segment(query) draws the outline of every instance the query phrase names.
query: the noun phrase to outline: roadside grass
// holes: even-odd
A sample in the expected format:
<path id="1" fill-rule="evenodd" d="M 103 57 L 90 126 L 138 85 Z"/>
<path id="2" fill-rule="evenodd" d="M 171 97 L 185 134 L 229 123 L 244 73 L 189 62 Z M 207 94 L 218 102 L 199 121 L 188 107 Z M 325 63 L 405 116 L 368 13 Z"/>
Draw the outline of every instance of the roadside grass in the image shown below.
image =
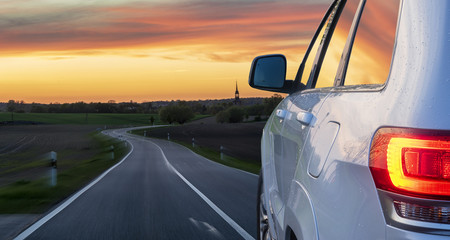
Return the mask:
<path id="1" fill-rule="evenodd" d="M 214 150 L 214 149 L 197 145 L 193 147 L 191 142 L 187 142 L 173 139 L 170 139 L 170 141 L 177 143 L 181 145 L 206 158 L 221 164 L 228 166 L 246 171 L 252 173 L 257 174 L 260 172 L 261 166 L 253 162 L 241 159 L 226 155 L 224 155 L 222 160 L 221 157 L 220 151 Z M 147 129 L 131 130 L 130 133 L 141 136 L 144 136 L 144 131 L 150 132 L 153 128 L 145 128 Z M 168 138 L 160 138 L 166 140 Z M 167 128 L 168 126 L 162 127 Z"/>
<path id="2" fill-rule="evenodd" d="M 4 214 L 23 213 L 43 213 L 56 204 L 66 198 L 91 181 L 100 174 L 123 158 L 130 150 L 128 144 L 116 139 L 108 137 L 99 133 L 93 133 L 90 135 L 98 144 L 98 153 L 93 157 L 89 159 L 81 160 L 76 164 L 71 165 L 63 170 L 58 169 L 57 185 L 53 187 L 50 186 L 50 178 L 46 177 L 31 181 L 23 180 L 19 180 L 14 183 L 0 188 L 0 213 Z M 41 160 L 30 163 L 31 167 L 42 165 L 48 164 L 48 162 L 40 161 Z M 112 161 L 110 146 L 113 145 L 115 158 Z"/>
<path id="3" fill-rule="evenodd" d="M 86 115 L 85 113 L 14 113 L 14 121 L 21 121 L 42 123 L 51 124 L 69 124 L 92 125 L 150 125 L 150 119 L 152 115 L 155 120 L 154 124 L 161 124 L 158 114 L 127 114 L 103 113 L 105 114 L 97 113 L 90 113 Z M 11 113 L 5 112 L 0 112 L 0 122 L 11 121 Z"/>

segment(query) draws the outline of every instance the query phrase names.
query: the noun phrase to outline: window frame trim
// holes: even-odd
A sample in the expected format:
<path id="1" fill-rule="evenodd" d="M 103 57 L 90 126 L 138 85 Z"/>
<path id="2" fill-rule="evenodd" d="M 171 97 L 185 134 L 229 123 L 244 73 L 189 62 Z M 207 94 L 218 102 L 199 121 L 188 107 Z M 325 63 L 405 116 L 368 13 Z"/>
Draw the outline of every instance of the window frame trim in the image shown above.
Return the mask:
<path id="1" fill-rule="evenodd" d="M 309 59 L 309 56 L 313 47 L 317 40 L 318 36 L 320 33 L 322 28 L 327 22 L 329 16 L 332 12 L 334 8 L 338 1 L 339 0 L 334 0 L 329 6 L 327 11 L 322 19 L 313 36 L 313 37 L 310 42 L 300 65 L 297 71 L 297 73 L 294 81 L 293 86 L 295 86 L 294 92 L 299 91 L 297 90 L 312 89 L 309 87 L 309 77 L 310 75 L 308 75 L 308 81 L 306 84 L 306 88 L 302 88 L 301 84 L 301 77 L 303 74 L 304 69 L 306 61 Z M 312 68 L 310 73 L 311 74 L 312 70 Z M 346 2 L 346 0 L 343 1 Z M 318 51 L 316 54 L 317 55 Z"/>
<path id="2" fill-rule="evenodd" d="M 344 86 L 345 79 L 350 58 L 356 35 L 365 5 L 367 0 L 361 0 L 355 14 L 352 24 L 349 31 L 349 35 L 347 36 L 347 40 L 342 53 L 341 57 L 335 77 L 334 82 L 334 87 Z"/>
<path id="3" fill-rule="evenodd" d="M 312 89 L 316 88 L 317 80 L 326 54 L 337 24 L 339 21 L 342 12 L 348 0 L 342 0 L 338 3 L 339 0 L 336 0 L 335 3 L 339 5 L 332 8 L 337 7 L 335 15 L 331 21 L 330 29 L 326 32 L 324 32 L 324 41 L 320 44 L 314 60 L 307 84 L 307 89 Z M 323 87 L 326 88 L 335 87 L 334 83 L 333 85 L 328 87 Z"/>

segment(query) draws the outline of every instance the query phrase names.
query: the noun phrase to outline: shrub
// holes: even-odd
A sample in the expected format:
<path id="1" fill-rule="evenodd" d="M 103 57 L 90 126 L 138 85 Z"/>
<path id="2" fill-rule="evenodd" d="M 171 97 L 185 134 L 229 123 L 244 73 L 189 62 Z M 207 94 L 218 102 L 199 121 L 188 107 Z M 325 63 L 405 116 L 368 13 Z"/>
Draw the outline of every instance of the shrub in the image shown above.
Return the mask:
<path id="1" fill-rule="evenodd" d="M 219 112 L 216 116 L 216 121 L 220 123 L 226 123 L 224 122 L 231 123 L 235 123 L 242 122 L 246 113 L 244 109 L 240 107 L 234 106 Z"/>
<path id="2" fill-rule="evenodd" d="M 232 123 L 238 123 L 243 121 L 245 113 L 245 110 L 240 107 L 234 106 L 227 109 L 227 110 L 229 114 L 229 122 Z"/>
<path id="3" fill-rule="evenodd" d="M 183 105 L 170 105 L 168 106 L 162 107 L 159 112 L 160 118 L 162 121 L 167 122 L 171 124 L 174 122 L 178 122 L 179 124 L 183 124 L 193 118 L 194 118 L 194 114 L 191 108 L 187 106 Z"/>
<path id="4" fill-rule="evenodd" d="M 229 122 L 229 115 L 228 111 L 224 110 L 223 110 L 219 112 L 218 112 L 216 116 L 216 122 L 223 123 Z"/>
<path id="5" fill-rule="evenodd" d="M 264 112 L 266 116 L 269 116 L 278 105 L 283 99 L 283 97 L 282 96 L 278 94 L 274 94 L 272 97 L 264 99 Z"/>

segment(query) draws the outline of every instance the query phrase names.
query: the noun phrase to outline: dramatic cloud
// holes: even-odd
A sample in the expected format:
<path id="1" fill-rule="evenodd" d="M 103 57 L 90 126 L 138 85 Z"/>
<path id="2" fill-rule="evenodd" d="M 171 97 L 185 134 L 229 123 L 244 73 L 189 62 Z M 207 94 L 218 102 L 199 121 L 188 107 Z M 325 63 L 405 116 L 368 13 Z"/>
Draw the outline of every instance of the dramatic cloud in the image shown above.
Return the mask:
<path id="1" fill-rule="evenodd" d="M 145 0 L 138 1 L 116 0 L 0 0 L 0 102 L 16 99 L 28 102 L 46 102 L 107 101 L 113 99 L 117 101 L 136 101 L 186 99 L 209 99 L 233 97 L 237 81 L 242 97 L 259 96 L 272 96 L 270 92 L 259 91 L 249 87 L 247 83 L 250 65 L 255 56 L 272 53 L 285 54 L 288 60 L 287 78 L 292 79 L 295 75 L 307 45 L 332 0 Z"/>
<path id="2" fill-rule="evenodd" d="M 236 1 L 203 1 L 192 2 L 152 3 L 145 2 L 121 3 L 110 6 L 106 5 L 33 5 L 32 9 L 23 0 L 19 8 L 12 7 L 12 3 L 4 2 L 5 7 L 0 7 L 0 55 L 22 55 L 46 52 L 53 54 L 91 54 L 108 52 L 113 53 L 119 50 L 142 49 L 169 49 L 217 61 L 249 61 L 245 56 L 263 52 L 282 51 L 292 51 L 298 54 L 308 43 L 328 4 L 317 4 L 311 5 L 288 1 L 252 1 L 248 2 Z M 131 53 L 130 56 L 144 57 L 149 53 Z M 160 55 L 167 59 L 177 57 Z"/>

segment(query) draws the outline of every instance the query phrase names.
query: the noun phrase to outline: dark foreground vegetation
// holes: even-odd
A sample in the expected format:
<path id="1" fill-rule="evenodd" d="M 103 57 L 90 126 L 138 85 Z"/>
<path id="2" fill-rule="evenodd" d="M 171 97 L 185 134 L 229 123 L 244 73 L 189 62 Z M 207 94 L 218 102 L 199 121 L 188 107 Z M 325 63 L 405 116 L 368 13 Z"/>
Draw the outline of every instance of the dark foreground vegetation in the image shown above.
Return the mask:
<path id="1" fill-rule="evenodd" d="M 38 129 L 42 126 L 17 126 L 1 127 L 3 134 L 0 139 L 4 148 L 0 149 L 0 213 L 43 213 L 51 207 L 72 194 L 91 181 L 101 173 L 116 163 L 129 151 L 127 143 L 107 137 L 98 132 L 92 132 L 85 127 L 71 126 L 72 130 L 68 130 L 58 125 L 52 126 L 45 126 L 45 129 Z M 51 186 L 50 174 L 51 166 L 48 152 L 49 148 L 57 151 L 57 186 Z M 4 142 L 10 142 L 10 146 L 4 147 Z M 53 134 L 46 134 L 50 130 Z M 18 149 L 24 144 L 23 149 Z M 17 141 L 13 143 L 12 138 Z M 111 158 L 114 152 L 114 159 Z"/>
<path id="2" fill-rule="evenodd" d="M 117 126 L 115 127 L 124 126 L 158 125 L 162 123 L 159 118 L 159 114 L 120 114 L 108 113 L 104 114 L 100 113 L 91 113 L 87 114 L 83 113 L 14 113 L 14 121 L 11 121 L 11 113 L 0 112 L 0 125 L 17 125 L 60 124 L 92 125 L 97 125 L 102 127 Z"/>

